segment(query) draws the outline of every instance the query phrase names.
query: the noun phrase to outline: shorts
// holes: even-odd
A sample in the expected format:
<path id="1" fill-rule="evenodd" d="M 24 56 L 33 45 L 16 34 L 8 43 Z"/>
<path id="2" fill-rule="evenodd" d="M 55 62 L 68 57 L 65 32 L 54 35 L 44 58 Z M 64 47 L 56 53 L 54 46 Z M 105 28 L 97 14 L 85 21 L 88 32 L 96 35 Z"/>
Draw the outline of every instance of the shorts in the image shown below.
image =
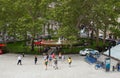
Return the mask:
<path id="1" fill-rule="evenodd" d="M 68 63 L 71 64 L 71 62 Z"/>
<path id="2" fill-rule="evenodd" d="M 61 57 L 58 58 L 61 59 Z"/>

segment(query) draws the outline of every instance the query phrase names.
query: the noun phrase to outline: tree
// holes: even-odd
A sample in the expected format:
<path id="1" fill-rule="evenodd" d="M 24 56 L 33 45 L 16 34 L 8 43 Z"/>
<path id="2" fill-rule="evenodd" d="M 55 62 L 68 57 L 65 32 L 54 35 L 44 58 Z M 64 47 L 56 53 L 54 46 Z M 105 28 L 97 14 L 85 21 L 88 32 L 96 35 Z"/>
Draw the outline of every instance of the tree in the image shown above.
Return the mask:
<path id="1" fill-rule="evenodd" d="M 54 8 L 55 14 L 56 12 L 55 17 L 57 17 L 56 21 L 57 19 L 61 24 L 61 31 L 63 27 L 63 31 L 67 27 L 71 28 L 71 27 L 77 31 L 78 27 L 82 25 L 85 25 L 88 30 L 91 30 L 96 36 L 96 45 L 99 46 L 99 30 L 103 30 L 104 34 L 104 41 L 103 41 L 105 44 L 105 40 L 107 28 L 111 27 L 110 26 L 110 25 L 114 25 L 116 24 L 116 20 L 114 19 L 118 18 L 119 13 L 118 15 L 117 11 L 118 13 L 118 5 L 119 1 L 113 0 L 105 0 L 107 1 L 101 0 L 95 0 L 97 1 L 92 0 L 88 1 L 89 0 L 74 0 L 62 1 L 63 0 L 56 2 L 56 7 Z M 67 31 L 69 32 L 64 32 L 64 34 L 70 32 L 70 33 L 75 31 Z M 67 36 L 68 37 L 71 35 Z"/>
<path id="2" fill-rule="evenodd" d="M 45 6 L 43 9 L 43 3 L 44 5 L 45 1 L 46 0 L 42 1 L 44 0 L 31 0 L 25 1 L 27 0 L 22 0 L 20 3 L 22 7 L 24 12 L 26 13 L 24 15 L 21 19 L 20 17 L 21 22 L 25 22 L 22 24 L 25 24 L 26 27 L 24 28 L 28 28 L 30 33 L 32 34 L 31 43 L 32 44 L 31 47 L 31 51 L 34 51 L 34 41 L 36 34 L 40 32 L 39 28 L 40 30 L 42 27 L 41 26 L 41 22 L 42 22 L 40 18 L 43 18 L 44 17 L 44 13 L 43 10 L 44 8 L 45 10 Z"/>

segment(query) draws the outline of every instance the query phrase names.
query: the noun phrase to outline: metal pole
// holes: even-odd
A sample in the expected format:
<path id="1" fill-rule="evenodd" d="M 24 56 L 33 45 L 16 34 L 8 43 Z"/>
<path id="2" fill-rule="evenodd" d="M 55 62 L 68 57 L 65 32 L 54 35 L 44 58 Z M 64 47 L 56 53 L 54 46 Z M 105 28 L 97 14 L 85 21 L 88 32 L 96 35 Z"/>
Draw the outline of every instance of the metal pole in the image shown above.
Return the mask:
<path id="1" fill-rule="evenodd" d="M 111 57 L 111 47 L 109 45 L 109 57 Z"/>

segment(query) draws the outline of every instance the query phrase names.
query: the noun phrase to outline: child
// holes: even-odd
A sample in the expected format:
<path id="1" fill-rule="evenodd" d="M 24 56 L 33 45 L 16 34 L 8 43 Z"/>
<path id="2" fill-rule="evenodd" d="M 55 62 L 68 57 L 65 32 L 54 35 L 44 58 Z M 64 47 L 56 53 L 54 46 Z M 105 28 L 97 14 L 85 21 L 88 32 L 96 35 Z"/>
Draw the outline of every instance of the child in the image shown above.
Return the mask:
<path id="1" fill-rule="evenodd" d="M 53 52 L 52 57 L 53 60 L 55 58 L 55 54 Z"/>
<path id="2" fill-rule="evenodd" d="M 63 58 L 62 57 L 61 51 L 59 54 L 59 59 Z"/>
<path id="3" fill-rule="evenodd" d="M 18 56 L 18 60 L 17 65 L 20 65 L 18 64 L 22 65 L 21 60 L 22 62 L 22 57 L 20 56 Z"/>
<path id="4" fill-rule="evenodd" d="M 45 70 L 47 70 L 48 60 L 46 59 L 44 63 L 45 65 Z"/>
<path id="5" fill-rule="evenodd" d="M 49 62 L 49 66 L 52 66 L 52 55 L 49 55 L 49 59 L 48 57 Z"/>
<path id="6" fill-rule="evenodd" d="M 37 56 L 36 55 L 34 60 L 36 65 L 37 61 Z"/>
<path id="7" fill-rule="evenodd" d="M 58 64 L 57 58 L 56 58 L 52 61 L 54 61 L 54 66 L 55 70 L 58 69 L 57 63 Z"/>
<path id="8" fill-rule="evenodd" d="M 72 60 L 70 56 L 68 59 L 69 67 L 71 67 Z"/>
<path id="9" fill-rule="evenodd" d="M 65 63 L 65 57 L 66 56 L 62 55 L 62 63 Z"/>
<path id="10" fill-rule="evenodd" d="M 22 53 L 23 58 L 24 57 L 24 53 Z"/>

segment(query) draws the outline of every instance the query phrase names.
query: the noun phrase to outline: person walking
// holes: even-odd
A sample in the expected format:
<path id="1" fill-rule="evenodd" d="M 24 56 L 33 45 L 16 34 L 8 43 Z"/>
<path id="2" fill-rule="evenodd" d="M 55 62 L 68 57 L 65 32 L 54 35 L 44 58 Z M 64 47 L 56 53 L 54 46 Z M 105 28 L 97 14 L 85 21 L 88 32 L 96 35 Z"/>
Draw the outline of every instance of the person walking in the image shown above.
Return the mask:
<path id="1" fill-rule="evenodd" d="M 66 56 L 62 55 L 62 63 L 65 63 L 65 57 Z"/>
<path id="2" fill-rule="evenodd" d="M 72 59 L 73 58 L 69 57 L 68 60 L 69 67 L 71 67 Z"/>
<path id="3" fill-rule="evenodd" d="M 48 57 L 49 62 L 49 66 L 52 66 L 52 55 L 49 55 L 49 59 Z"/>
<path id="4" fill-rule="evenodd" d="M 44 62 L 45 68 L 46 71 L 47 69 L 48 63 L 48 59 L 47 58 Z"/>
<path id="5" fill-rule="evenodd" d="M 47 55 L 45 54 L 43 57 L 44 61 L 45 60 L 47 59 Z"/>
<path id="6" fill-rule="evenodd" d="M 63 58 L 62 57 L 61 51 L 58 56 L 59 56 L 59 59 Z"/>
<path id="7" fill-rule="evenodd" d="M 17 65 L 20 65 L 18 64 L 22 65 L 21 60 L 22 62 L 22 58 L 19 54 L 18 59 Z"/>
<path id="8" fill-rule="evenodd" d="M 50 58 L 49 57 L 48 53 L 47 55 L 46 53 L 46 59 Z"/>
<path id="9" fill-rule="evenodd" d="M 116 66 L 118 72 L 119 70 L 120 72 L 120 62 L 118 62 Z"/>
<path id="10" fill-rule="evenodd" d="M 37 64 L 37 56 L 35 56 L 34 61 L 35 64 Z"/>
<path id="11" fill-rule="evenodd" d="M 56 58 L 55 57 L 55 54 L 53 52 L 52 54 L 52 59 Z"/>
<path id="12" fill-rule="evenodd" d="M 23 52 L 22 54 L 23 58 L 25 55 Z"/>
<path id="13" fill-rule="evenodd" d="M 55 70 L 58 69 L 58 62 L 57 58 L 54 58 L 53 62 L 54 60 L 54 66 L 53 67 Z"/>

